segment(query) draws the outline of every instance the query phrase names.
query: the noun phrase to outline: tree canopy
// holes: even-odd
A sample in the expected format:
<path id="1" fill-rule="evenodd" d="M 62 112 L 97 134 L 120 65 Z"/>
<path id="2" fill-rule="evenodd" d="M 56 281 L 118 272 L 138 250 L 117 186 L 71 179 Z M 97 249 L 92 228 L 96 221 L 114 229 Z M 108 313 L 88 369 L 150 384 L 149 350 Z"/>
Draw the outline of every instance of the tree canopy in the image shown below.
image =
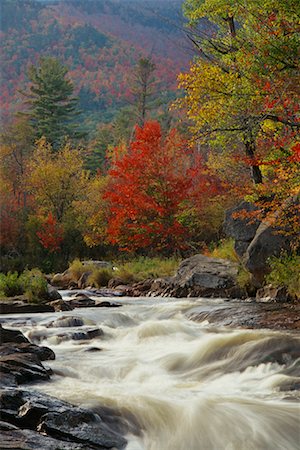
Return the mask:
<path id="1" fill-rule="evenodd" d="M 35 130 L 36 138 L 45 137 L 55 150 L 67 139 L 77 139 L 83 137 L 84 133 L 80 130 L 79 125 L 74 122 L 79 113 L 77 105 L 77 99 L 73 95 L 73 85 L 71 81 L 67 76 L 68 70 L 56 58 L 50 57 L 44 57 L 40 59 L 38 66 L 31 66 L 28 73 L 28 76 L 31 83 L 28 93 L 24 93 L 29 110 L 26 114 L 29 118 Z"/>

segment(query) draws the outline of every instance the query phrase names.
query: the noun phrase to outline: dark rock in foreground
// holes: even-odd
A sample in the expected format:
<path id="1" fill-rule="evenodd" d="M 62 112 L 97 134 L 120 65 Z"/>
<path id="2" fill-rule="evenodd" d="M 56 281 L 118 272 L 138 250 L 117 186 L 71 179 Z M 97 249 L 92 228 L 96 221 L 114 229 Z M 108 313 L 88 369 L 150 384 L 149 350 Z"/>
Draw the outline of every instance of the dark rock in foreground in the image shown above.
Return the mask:
<path id="1" fill-rule="evenodd" d="M 41 438 L 47 436 L 44 443 L 40 449 L 91 449 L 105 450 L 110 449 L 120 449 L 124 448 L 126 444 L 126 440 L 119 434 L 110 429 L 99 416 L 91 411 L 75 406 L 47 395 L 31 391 L 11 389 L 1 390 L 0 397 L 0 404 L 2 415 L 2 441 L 1 449 L 6 448 L 19 448 L 10 446 L 13 438 L 25 439 L 27 447 L 19 447 L 25 449 L 37 449 L 36 442 L 41 442 Z M 8 443 L 3 447 L 3 442 Z"/>
<path id="2" fill-rule="evenodd" d="M 1 383 L 0 400 L 1 419 L 0 426 L 1 449 L 42 450 L 78 450 L 120 450 L 125 448 L 127 442 L 120 433 L 113 430 L 105 421 L 105 417 L 86 409 L 74 406 L 68 403 L 37 392 L 20 389 L 17 385 L 40 380 L 49 380 L 51 371 L 45 368 L 40 361 L 55 358 L 53 351 L 46 347 L 40 347 L 29 342 L 22 333 L 16 330 L 8 330 L 0 327 L 1 338 L 0 353 L 0 379 Z M 91 330 L 92 338 L 102 330 Z"/>

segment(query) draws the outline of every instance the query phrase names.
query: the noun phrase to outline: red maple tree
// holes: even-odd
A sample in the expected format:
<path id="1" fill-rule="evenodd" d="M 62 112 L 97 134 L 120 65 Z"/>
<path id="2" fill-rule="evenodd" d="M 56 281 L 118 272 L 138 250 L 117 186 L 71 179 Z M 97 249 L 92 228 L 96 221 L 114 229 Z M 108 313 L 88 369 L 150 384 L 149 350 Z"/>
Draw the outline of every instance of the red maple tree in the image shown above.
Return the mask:
<path id="1" fill-rule="evenodd" d="M 145 122 L 144 128 L 136 127 L 135 139 L 130 145 L 125 154 L 115 149 L 116 159 L 113 166 L 109 172 L 110 181 L 106 194 L 106 198 L 109 203 L 108 234 L 111 243 L 116 244 L 123 250 L 134 251 L 138 249 L 144 249 L 167 253 L 171 251 L 185 249 L 187 245 L 189 230 L 180 222 L 179 217 L 184 203 L 189 197 L 193 197 L 199 189 L 195 189 L 195 172 L 199 174 L 203 167 L 200 159 L 192 164 L 192 159 L 186 142 L 175 129 L 171 131 L 164 137 L 159 123 L 154 121 Z M 209 185 L 207 176 L 202 187 L 208 189 Z M 204 179 L 200 177 L 202 184 Z"/>
<path id="2" fill-rule="evenodd" d="M 62 233 L 63 235 L 63 229 L 61 225 L 57 221 L 55 217 L 50 212 L 40 228 L 42 229 L 36 233 L 43 247 L 51 253 L 59 250 L 61 244 L 63 240 Z"/>

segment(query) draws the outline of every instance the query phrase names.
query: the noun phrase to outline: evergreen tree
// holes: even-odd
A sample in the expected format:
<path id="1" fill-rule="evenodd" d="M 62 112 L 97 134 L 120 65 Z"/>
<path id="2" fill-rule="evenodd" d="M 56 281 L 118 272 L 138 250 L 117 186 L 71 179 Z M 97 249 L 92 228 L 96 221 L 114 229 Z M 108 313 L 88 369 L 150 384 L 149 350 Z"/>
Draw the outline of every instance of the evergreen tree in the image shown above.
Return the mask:
<path id="1" fill-rule="evenodd" d="M 154 94 L 154 90 L 155 78 L 153 74 L 156 68 L 155 65 L 150 58 L 140 58 L 137 65 L 134 76 L 132 91 L 135 97 L 136 110 L 137 120 L 139 126 L 143 126 L 145 122 L 147 113 L 151 107 L 151 106 L 150 101 Z"/>
<path id="2" fill-rule="evenodd" d="M 73 85 L 70 79 L 66 77 L 68 70 L 56 58 L 50 57 L 44 57 L 40 59 L 38 66 L 31 66 L 29 70 L 28 75 L 31 84 L 29 93 L 23 93 L 27 98 L 26 102 L 29 106 L 29 110 L 26 114 L 34 127 L 36 134 L 36 138 L 45 137 L 47 142 L 51 144 L 54 149 L 59 148 L 65 139 L 78 139 L 83 137 L 85 133 L 80 130 L 74 121 L 80 112 L 77 106 L 78 99 L 73 96 Z"/>

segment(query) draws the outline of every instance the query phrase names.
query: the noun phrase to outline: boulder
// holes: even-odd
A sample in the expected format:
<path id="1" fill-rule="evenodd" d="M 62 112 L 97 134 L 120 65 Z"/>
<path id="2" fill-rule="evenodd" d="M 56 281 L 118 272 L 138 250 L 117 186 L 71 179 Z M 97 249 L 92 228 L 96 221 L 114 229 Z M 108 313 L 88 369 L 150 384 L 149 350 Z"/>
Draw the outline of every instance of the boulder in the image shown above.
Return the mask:
<path id="1" fill-rule="evenodd" d="M 150 294 L 179 297 L 238 297 L 243 295 L 237 284 L 238 264 L 224 259 L 210 258 L 201 254 L 197 254 L 183 261 L 180 265 L 176 275 L 172 277 L 152 281 Z"/>
<path id="2" fill-rule="evenodd" d="M 79 317 L 71 316 L 63 316 L 47 324 L 47 328 L 58 327 L 56 328 L 67 327 L 80 327 L 84 325 L 85 323 L 83 319 Z"/>
<path id="3" fill-rule="evenodd" d="M 17 343 L 29 343 L 29 340 L 25 337 L 21 331 L 17 330 L 3 328 L 1 324 L 0 325 L 0 342 L 1 344 L 10 342 Z"/>
<path id="4" fill-rule="evenodd" d="M 235 297 L 235 292 L 237 289 L 236 279 L 238 272 L 238 264 L 223 259 L 211 258 L 199 254 L 185 260 L 181 264 L 176 275 L 171 280 L 171 282 L 175 288 L 179 288 L 179 293 L 182 289 L 183 296 L 185 291 L 188 296 L 219 296 L 224 297 L 231 296 L 231 292 Z"/>
<path id="5" fill-rule="evenodd" d="M 0 314 L 4 314 L 25 313 L 35 313 L 54 312 L 54 307 L 49 304 L 32 304 L 22 301 L 16 300 L 18 301 L 7 301 L 5 302 L 1 301 L 0 304 Z"/>
<path id="6" fill-rule="evenodd" d="M 113 430 L 104 422 L 100 416 L 86 409 L 74 406 L 68 403 L 54 398 L 45 394 L 41 394 L 37 392 L 12 389 L 6 389 L 1 392 L 0 397 L 0 402 L 3 423 L 2 430 L 7 431 L 5 438 L 11 434 L 13 435 L 17 442 L 23 438 L 21 449 L 65 449 L 106 450 L 114 448 L 120 450 L 125 448 L 127 442 L 121 435 Z M 17 448 L 15 442 L 13 447 L 8 446 L 15 441 L 7 440 L 7 447 L 3 447 L 3 439 L 1 442 L 1 448 Z M 41 444 L 41 437 L 45 441 L 45 445 Z M 37 445 L 33 444 L 35 436 Z M 22 430 L 15 428 L 19 426 Z"/>
<path id="7" fill-rule="evenodd" d="M 73 281 L 71 276 L 67 271 L 63 273 L 59 273 L 55 274 L 51 280 L 51 285 L 62 289 L 68 289 L 71 282 Z"/>
<path id="8" fill-rule="evenodd" d="M 54 300 L 49 303 L 51 307 L 53 307 L 55 311 L 55 312 L 68 311 L 73 310 L 73 308 L 69 301 L 67 302 L 63 300 Z"/>
<path id="9" fill-rule="evenodd" d="M 75 298 L 70 299 L 68 302 L 72 308 L 76 308 L 93 307 L 95 306 L 95 300 L 91 299 L 84 294 L 80 295 Z"/>
<path id="10" fill-rule="evenodd" d="M 271 285 L 267 285 L 257 290 L 256 295 L 256 301 L 259 302 L 273 302 L 286 303 L 293 300 L 292 298 L 289 294 L 286 287 L 283 286 L 279 287 L 275 287 Z"/>
<path id="11" fill-rule="evenodd" d="M 3 343 L 0 347 L 0 356 L 19 353 L 35 354 L 38 357 L 40 361 L 51 360 L 55 360 L 55 355 L 53 351 L 49 348 L 44 346 L 39 346 L 28 342 L 24 342 L 20 343 L 11 342 L 9 343 Z"/>
<path id="12" fill-rule="evenodd" d="M 49 284 L 47 285 L 48 293 L 48 300 L 50 301 L 61 300 L 62 298 L 59 292 L 54 287 Z"/>
<path id="13" fill-rule="evenodd" d="M 80 289 L 84 289 L 89 286 L 89 284 L 88 282 L 89 278 L 92 273 L 91 271 L 85 271 L 81 276 L 78 281 L 78 288 Z"/>
<path id="14" fill-rule="evenodd" d="M 246 268 L 252 275 L 253 281 L 257 288 L 262 285 L 265 275 L 269 273 L 270 269 L 268 262 L 268 258 L 272 256 L 278 256 L 285 250 L 289 250 L 290 248 L 291 237 L 279 233 L 278 230 L 267 223 L 261 223 L 256 232 L 255 236 L 248 247 L 243 259 L 243 262 Z"/>
<path id="15" fill-rule="evenodd" d="M 255 218 L 253 213 L 258 209 L 253 205 L 254 204 L 244 201 L 238 205 L 226 211 L 225 218 L 223 226 L 224 231 L 227 236 L 233 238 L 235 242 L 235 250 L 237 254 L 240 259 L 244 255 L 250 243 L 254 237 L 257 230 L 261 222 Z M 243 212 L 245 212 L 249 217 L 243 217 Z M 234 217 L 236 213 L 240 217 Z M 250 217 L 252 213 L 253 217 Z"/>

